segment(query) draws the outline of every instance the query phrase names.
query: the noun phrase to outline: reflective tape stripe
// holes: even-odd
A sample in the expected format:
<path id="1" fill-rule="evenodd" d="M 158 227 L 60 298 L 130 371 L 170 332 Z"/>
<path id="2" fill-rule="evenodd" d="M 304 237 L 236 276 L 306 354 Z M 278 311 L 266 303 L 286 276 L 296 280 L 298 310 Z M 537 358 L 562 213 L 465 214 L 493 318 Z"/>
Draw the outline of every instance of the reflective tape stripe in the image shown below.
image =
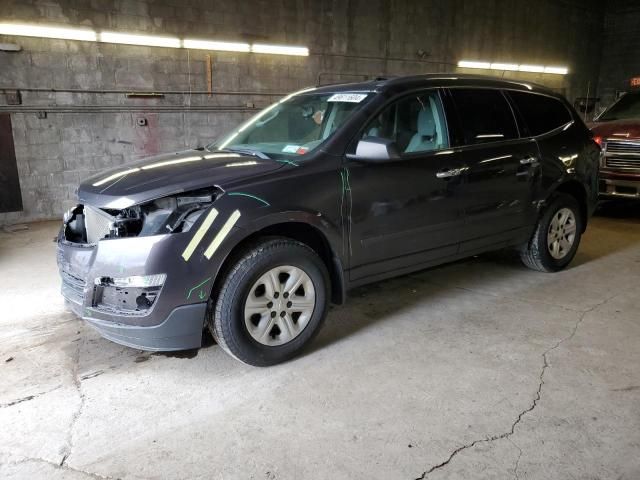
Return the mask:
<path id="1" fill-rule="evenodd" d="M 235 224 L 241 215 L 240 211 L 236 210 L 231 215 L 227 221 L 220 230 L 209 246 L 206 250 L 204 254 L 207 259 L 210 259 L 228 234 L 231 229 Z"/>
<path id="2" fill-rule="evenodd" d="M 196 232 L 182 254 L 183 260 L 188 261 L 203 238 L 211 226 L 218 214 L 218 212 L 216 209 L 212 209 L 209 213 L 200 227 Z"/>

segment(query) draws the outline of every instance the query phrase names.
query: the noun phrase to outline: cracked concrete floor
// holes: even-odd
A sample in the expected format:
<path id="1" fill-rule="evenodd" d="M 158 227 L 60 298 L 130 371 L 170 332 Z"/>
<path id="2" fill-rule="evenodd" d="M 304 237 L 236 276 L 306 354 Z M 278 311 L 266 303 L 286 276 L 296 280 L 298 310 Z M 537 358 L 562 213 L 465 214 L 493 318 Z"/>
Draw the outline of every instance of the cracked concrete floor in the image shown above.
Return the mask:
<path id="1" fill-rule="evenodd" d="M 616 216 L 613 209 L 594 219 L 574 263 L 567 271 L 553 275 L 528 271 L 507 255 L 493 254 L 357 289 L 346 306 L 333 308 L 322 333 L 303 357 L 275 368 L 255 369 L 236 362 L 212 344 L 190 358 L 144 353 L 104 341 L 64 309 L 60 295 L 52 242 L 57 223 L 32 224 L 29 231 L 0 235 L 0 408 L 0 478 L 88 479 L 92 478 L 333 479 L 640 479 L 640 214 L 632 208 Z"/>

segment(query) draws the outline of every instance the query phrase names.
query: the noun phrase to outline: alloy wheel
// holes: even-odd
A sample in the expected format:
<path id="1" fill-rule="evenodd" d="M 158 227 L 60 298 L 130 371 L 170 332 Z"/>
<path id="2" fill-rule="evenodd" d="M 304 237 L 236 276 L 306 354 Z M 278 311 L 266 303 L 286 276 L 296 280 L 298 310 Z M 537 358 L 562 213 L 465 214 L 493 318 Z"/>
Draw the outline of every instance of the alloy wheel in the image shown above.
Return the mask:
<path id="1" fill-rule="evenodd" d="M 563 259 L 571 250 L 575 242 L 577 225 L 576 224 L 576 218 L 574 212 L 568 208 L 562 208 L 555 213 L 551 220 L 548 231 L 547 240 L 548 248 L 549 252 L 554 259 L 559 260 Z"/>
<path id="2" fill-rule="evenodd" d="M 244 317 L 246 329 L 254 340 L 266 346 L 277 346 L 285 344 L 293 340 L 304 330 L 312 316 L 316 302 L 315 288 L 309 275 L 300 268 L 292 266 L 278 266 L 264 273 L 252 286 L 245 301 L 244 312 Z"/>

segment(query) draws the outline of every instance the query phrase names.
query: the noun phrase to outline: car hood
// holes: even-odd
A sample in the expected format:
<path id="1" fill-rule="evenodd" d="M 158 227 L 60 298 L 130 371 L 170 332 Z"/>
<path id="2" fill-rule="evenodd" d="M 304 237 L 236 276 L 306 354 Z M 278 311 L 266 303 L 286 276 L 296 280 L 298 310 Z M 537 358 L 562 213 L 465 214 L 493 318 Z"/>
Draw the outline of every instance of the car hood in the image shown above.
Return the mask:
<path id="1" fill-rule="evenodd" d="M 622 139 L 631 138 L 636 139 L 640 138 L 640 119 L 633 119 L 631 120 L 621 120 L 602 122 L 594 122 L 589 124 L 590 128 L 595 135 L 605 138 L 609 138 L 609 137 Z"/>
<path id="2" fill-rule="evenodd" d="M 261 159 L 254 156 L 223 152 L 210 152 L 198 150 L 189 150 L 180 152 L 155 156 L 104 171 L 82 182 L 78 190 L 78 197 L 81 203 L 101 208 L 120 209 L 173 194 L 211 186 L 218 186 L 224 189 L 225 183 L 245 177 L 252 178 L 282 168 L 284 164 L 268 159 Z"/>

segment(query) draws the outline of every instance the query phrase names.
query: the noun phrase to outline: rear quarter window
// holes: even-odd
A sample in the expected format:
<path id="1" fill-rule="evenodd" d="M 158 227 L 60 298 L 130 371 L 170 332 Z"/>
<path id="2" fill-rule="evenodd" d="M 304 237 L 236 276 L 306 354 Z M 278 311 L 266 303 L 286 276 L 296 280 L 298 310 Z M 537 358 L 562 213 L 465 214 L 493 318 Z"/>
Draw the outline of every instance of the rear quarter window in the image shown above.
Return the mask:
<path id="1" fill-rule="evenodd" d="M 523 92 L 514 92 L 512 91 L 508 93 L 525 122 L 531 136 L 538 136 L 547 133 L 567 124 L 572 121 L 572 117 L 565 105 L 560 100 L 542 95 Z"/>

